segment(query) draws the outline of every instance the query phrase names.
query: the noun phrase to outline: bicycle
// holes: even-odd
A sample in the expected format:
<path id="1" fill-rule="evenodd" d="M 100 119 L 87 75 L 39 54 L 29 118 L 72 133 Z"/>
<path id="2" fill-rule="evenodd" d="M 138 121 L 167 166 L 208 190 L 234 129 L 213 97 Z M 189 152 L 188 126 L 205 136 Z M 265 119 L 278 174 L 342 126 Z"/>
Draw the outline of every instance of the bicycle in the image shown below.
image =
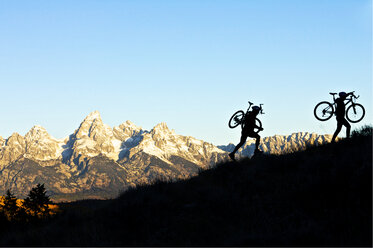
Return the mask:
<path id="1" fill-rule="evenodd" d="M 228 123 L 228 126 L 231 128 L 236 128 L 240 124 L 243 130 L 245 123 L 245 117 L 248 113 L 253 103 L 249 101 L 248 100 L 249 106 L 245 114 L 243 110 L 240 110 L 234 113 L 230 119 Z M 262 125 L 261 121 L 257 118 L 255 120 L 255 124 L 260 128 L 254 128 L 254 132 L 258 133 L 259 132 L 262 130 Z M 264 114 L 262 106 L 264 104 L 260 104 L 260 108 L 259 112 L 260 114 Z M 256 132 L 255 129 L 258 129 Z"/>
<path id="2" fill-rule="evenodd" d="M 346 110 L 346 116 L 347 120 L 353 123 L 356 123 L 362 120 L 365 115 L 365 111 L 364 107 L 360 104 L 354 102 L 360 97 L 354 95 L 354 91 L 352 91 L 352 96 L 351 94 L 350 98 L 345 99 L 349 101 L 345 104 L 347 106 L 349 103 L 350 105 Z M 335 113 L 336 104 L 335 101 L 335 95 L 338 93 L 330 93 L 332 92 L 328 93 L 333 96 L 333 99 L 334 103 L 331 103 L 327 101 L 323 101 L 317 104 L 314 109 L 314 115 L 318 120 L 323 121 L 329 120 Z"/>

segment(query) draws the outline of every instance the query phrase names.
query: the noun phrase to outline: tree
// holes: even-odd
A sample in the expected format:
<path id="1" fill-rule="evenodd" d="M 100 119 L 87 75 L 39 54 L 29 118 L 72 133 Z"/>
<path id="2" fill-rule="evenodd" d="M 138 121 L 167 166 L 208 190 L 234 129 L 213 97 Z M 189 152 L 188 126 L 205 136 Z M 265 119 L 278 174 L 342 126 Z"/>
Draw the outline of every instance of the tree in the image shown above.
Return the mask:
<path id="1" fill-rule="evenodd" d="M 46 190 L 44 186 L 44 184 L 37 184 L 37 186 L 31 189 L 28 195 L 24 200 L 23 205 L 28 215 L 36 217 L 45 217 L 49 216 L 50 212 L 49 206 L 48 205 L 50 202 L 50 198 L 46 194 Z"/>
<path id="2" fill-rule="evenodd" d="M 3 203 L 3 211 L 5 215 L 8 219 L 10 221 L 15 220 L 19 211 L 19 207 L 17 205 L 17 198 L 13 195 L 9 189 L 8 189 L 4 198 Z"/>

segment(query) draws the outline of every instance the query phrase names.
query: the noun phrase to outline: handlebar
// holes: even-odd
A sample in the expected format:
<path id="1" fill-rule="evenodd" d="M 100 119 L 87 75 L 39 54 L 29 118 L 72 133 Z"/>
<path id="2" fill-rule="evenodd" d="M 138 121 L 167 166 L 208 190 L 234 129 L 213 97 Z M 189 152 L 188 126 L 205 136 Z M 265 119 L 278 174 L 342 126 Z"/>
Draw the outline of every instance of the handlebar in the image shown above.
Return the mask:
<path id="1" fill-rule="evenodd" d="M 356 91 L 353 91 L 348 94 L 350 94 L 356 99 L 357 99 L 361 96 L 359 94 L 358 96 L 354 95 L 354 92 Z"/>
<path id="2" fill-rule="evenodd" d="M 260 104 L 260 113 L 263 114 L 264 114 L 262 106 L 263 105 L 265 104 Z"/>
<path id="3" fill-rule="evenodd" d="M 260 110 L 260 114 L 264 114 L 262 106 L 263 105 L 265 104 L 259 104 Z M 248 100 L 249 106 L 247 110 L 247 112 L 248 112 L 250 108 L 254 103 L 253 103 L 249 101 Z"/>
<path id="4" fill-rule="evenodd" d="M 358 96 L 360 95 L 356 96 L 354 94 L 355 91 L 352 91 L 347 94 L 349 94 L 356 99 L 357 99 L 361 96 Z M 334 97 L 332 98 L 334 98 L 336 94 L 339 94 L 337 93 L 330 92 L 328 93 Z"/>

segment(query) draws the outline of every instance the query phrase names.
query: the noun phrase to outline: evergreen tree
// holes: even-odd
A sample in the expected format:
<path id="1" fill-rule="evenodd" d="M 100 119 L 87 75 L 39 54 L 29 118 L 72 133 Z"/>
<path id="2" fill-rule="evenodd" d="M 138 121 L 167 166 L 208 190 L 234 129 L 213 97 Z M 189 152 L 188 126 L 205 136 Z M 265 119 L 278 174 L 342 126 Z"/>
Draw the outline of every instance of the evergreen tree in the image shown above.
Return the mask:
<path id="1" fill-rule="evenodd" d="M 49 206 L 48 205 L 50 202 L 50 198 L 46 194 L 46 190 L 44 186 L 44 184 L 37 184 L 37 186 L 31 189 L 28 195 L 24 200 L 23 205 L 28 215 L 36 217 L 45 217 L 49 216 L 50 212 Z"/>
<path id="2" fill-rule="evenodd" d="M 8 189 L 4 198 L 3 203 L 3 211 L 6 217 L 11 221 L 16 219 L 19 209 L 19 208 L 17 205 L 17 198 L 13 195 L 9 189 Z"/>

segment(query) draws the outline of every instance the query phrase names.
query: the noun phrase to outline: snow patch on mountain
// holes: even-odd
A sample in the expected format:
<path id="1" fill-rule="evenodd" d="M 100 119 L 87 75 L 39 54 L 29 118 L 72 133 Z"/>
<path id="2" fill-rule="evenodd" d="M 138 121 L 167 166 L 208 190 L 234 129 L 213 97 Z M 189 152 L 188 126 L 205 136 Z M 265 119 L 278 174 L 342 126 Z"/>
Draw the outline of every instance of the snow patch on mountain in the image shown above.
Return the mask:
<path id="1" fill-rule="evenodd" d="M 276 135 L 262 138 L 259 147 L 259 149 L 266 153 L 275 154 L 280 154 L 292 152 L 305 149 L 307 146 L 324 144 L 325 143 L 331 143 L 332 135 L 327 134 L 323 135 L 319 135 L 315 133 L 301 132 L 297 133 L 293 133 L 290 135 Z M 237 151 L 238 157 L 252 156 L 254 152 L 255 148 L 255 139 L 250 139 Z M 235 145 L 231 143 L 227 145 L 217 146 L 221 149 L 227 152 L 234 151 Z"/>
<path id="2" fill-rule="evenodd" d="M 171 156 L 177 156 L 196 164 L 201 165 L 218 154 L 222 154 L 232 151 L 236 145 L 232 144 L 217 147 L 212 144 L 187 136 L 177 135 L 175 131 L 168 128 L 167 124 L 163 122 L 156 125 L 149 131 L 144 130 L 140 127 L 128 120 L 120 125 L 113 128 L 103 123 L 99 111 L 92 111 L 82 122 L 79 127 L 74 133 L 64 140 L 59 140 L 52 137 L 43 127 L 36 125 L 23 137 L 18 134 L 14 134 L 6 140 L 0 137 L 0 166 L 7 164 L 21 156 L 40 161 L 57 160 L 61 160 L 65 163 L 69 164 L 76 163 L 81 164 L 82 161 L 86 161 L 101 154 L 117 162 L 121 161 L 124 157 L 130 158 L 134 155 L 142 152 L 156 157 L 169 164 Z M 314 133 L 302 132 L 286 135 L 275 135 L 270 137 L 266 137 L 261 140 L 260 149 L 267 153 L 278 154 L 303 149 L 308 145 L 319 144 L 331 141 L 331 135 L 318 135 Z M 238 151 L 238 156 L 252 156 L 255 146 L 255 139 L 249 139 Z"/>
<path id="3" fill-rule="evenodd" d="M 44 128 L 38 125 L 33 126 L 28 133 L 27 132 L 24 138 L 26 147 L 25 148 L 25 153 L 24 157 L 34 158 L 34 159 L 42 161 L 51 160 L 55 160 L 60 158 L 63 150 L 64 140 L 60 140 L 56 139 L 50 135 Z"/>
<path id="4" fill-rule="evenodd" d="M 228 160 L 227 151 L 233 150 L 235 144 L 230 144 L 219 148 L 210 143 L 189 136 L 177 135 L 174 130 L 169 129 L 166 123 L 159 123 L 151 130 L 147 131 L 129 121 L 123 123 L 113 128 L 103 123 L 99 111 L 94 111 L 87 116 L 73 133 L 63 140 L 54 139 L 42 126 L 34 126 L 24 137 L 15 132 L 7 139 L 0 138 L 0 189 L 3 193 L 9 188 L 16 189 L 18 193 L 24 192 L 25 187 L 34 186 L 35 180 L 42 180 L 55 194 L 74 194 L 78 192 L 89 192 L 90 196 L 94 196 L 100 192 L 110 192 L 111 197 L 127 187 L 151 182 L 160 178 L 180 179 L 196 175 L 200 169 L 209 168 L 224 160 Z M 331 136 L 325 135 L 319 135 L 302 132 L 286 136 L 279 135 L 263 138 L 261 144 L 261 149 L 266 152 L 275 153 L 290 151 L 312 144 L 330 142 Z M 239 151 L 240 156 L 250 156 L 254 148 L 255 140 L 249 139 Z"/>
<path id="5" fill-rule="evenodd" d="M 174 130 L 169 129 L 166 123 L 160 123 L 155 126 L 151 131 L 143 135 L 143 139 L 140 143 L 137 149 L 142 150 L 142 151 L 151 155 L 156 156 L 169 163 L 168 159 L 172 156 L 176 156 L 181 157 L 196 164 L 201 165 L 203 164 L 201 157 L 205 160 L 211 158 L 213 153 L 225 153 L 225 152 L 211 144 L 188 136 L 177 135 Z"/>

